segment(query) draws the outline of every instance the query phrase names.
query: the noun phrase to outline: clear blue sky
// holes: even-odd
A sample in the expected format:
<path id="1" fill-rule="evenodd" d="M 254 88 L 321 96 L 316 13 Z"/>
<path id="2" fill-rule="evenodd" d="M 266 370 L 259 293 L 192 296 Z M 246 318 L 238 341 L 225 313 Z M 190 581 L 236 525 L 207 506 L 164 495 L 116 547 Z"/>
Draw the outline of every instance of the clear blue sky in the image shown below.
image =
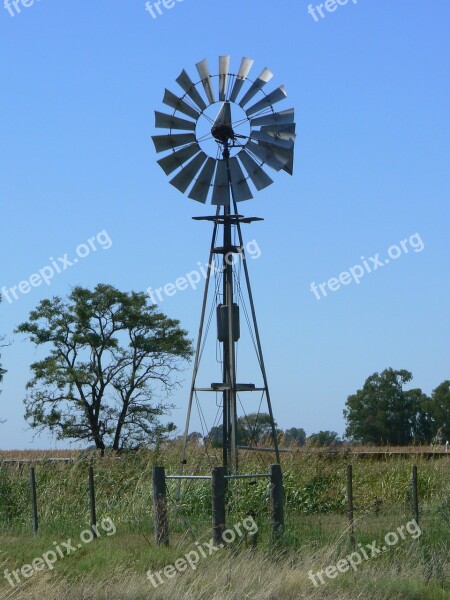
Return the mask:
<path id="1" fill-rule="evenodd" d="M 450 7 L 447 0 L 399 2 L 384 0 L 353 0 L 317 21 L 307 12 L 308 1 L 235 0 L 223 3 L 207 0 L 183 0 L 154 20 L 142 0 L 81 2 L 37 1 L 13 17 L 0 5 L 1 82 L 0 241 L 1 257 L 0 286 L 14 286 L 49 263 L 105 229 L 112 241 L 111 249 L 94 252 L 44 285 L 0 305 L 0 329 L 13 344 L 1 352 L 7 372 L 0 398 L 0 416 L 8 421 L 0 427 L 0 448 L 55 447 L 46 435 L 34 440 L 23 419 L 23 404 L 29 364 L 38 356 L 31 345 L 11 332 L 45 296 L 68 294 L 74 284 L 110 283 L 124 290 L 143 290 L 170 282 L 207 260 L 210 226 L 190 219 L 213 211 L 181 196 L 158 166 L 152 142 L 154 109 L 161 110 L 164 87 L 177 91 L 175 79 L 184 67 L 195 78 L 195 63 L 206 56 L 214 73 L 218 55 L 231 53 L 235 72 L 243 55 L 255 58 L 254 76 L 266 65 L 274 72 L 273 87 L 285 83 L 289 97 L 282 107 L 295 106 L 298 135 L 294 176 L 274 173 L 275 183 L 241 208 L 247 215 L 264 217 L 265 221 L 245 227 L 245 237 L 256 240 L 263 254 L 250 265 L 276 420 L 281 427 L 303 426 L 309 434 L 320 429 L 345 430 L 342 412 L 347 396 L 360 388 L 368 375 L 390 366 L 413 371 L 414 385 L 428 392 L 450 376 L 449 277 L 449 147 L 450 143 L 449 30 Z M 385 260 L 388 247 L 417 233 L 424 244 L 422 252 L 409 251 L 382 268 L 317 300 L 310 288 L 310 282 L 323 283 L 378 253 Z M 189 290 L 165 299 L 160 308 L 180 320 L 195 338 L 202 292 Z M 175 394 L 173 419 L 180 426 L 184 420 L 190 374 L 187 370 L 185 386 Z M 218 379 L 207 374 L 205 384 Z"/>

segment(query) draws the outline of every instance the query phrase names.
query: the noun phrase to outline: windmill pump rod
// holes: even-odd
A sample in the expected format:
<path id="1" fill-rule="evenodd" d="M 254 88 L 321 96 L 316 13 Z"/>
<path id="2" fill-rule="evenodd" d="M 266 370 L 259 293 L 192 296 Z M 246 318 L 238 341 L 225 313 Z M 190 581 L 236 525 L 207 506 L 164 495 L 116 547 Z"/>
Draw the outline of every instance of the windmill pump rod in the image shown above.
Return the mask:
<path id="1" fill-rule="evenodd" d="M 223 382 L 229 388 L 224 390 L 223 395 L 223 460 L 226 474 L 237 473 L 238 469 L 237 428 L 236 376 L 234 321 L 233 307 L 234 301 L 233 261 L 228 258 L 233 249 L 232 242 L 232 229 L 230 217 L 230 209 L 229 205 L 224 205 L 223 211 L 224 217 L 224 229 L 223 282 L 223 301 L 227 315 L 227 334 L 223 342 L 223 355 L 224 359 L 223 370 Z M 229 143 L 227 139 L 224 143 L 223 158 L 227 161 L 228 179 L 231 184 L 231 177 L 229 165 Z"/>

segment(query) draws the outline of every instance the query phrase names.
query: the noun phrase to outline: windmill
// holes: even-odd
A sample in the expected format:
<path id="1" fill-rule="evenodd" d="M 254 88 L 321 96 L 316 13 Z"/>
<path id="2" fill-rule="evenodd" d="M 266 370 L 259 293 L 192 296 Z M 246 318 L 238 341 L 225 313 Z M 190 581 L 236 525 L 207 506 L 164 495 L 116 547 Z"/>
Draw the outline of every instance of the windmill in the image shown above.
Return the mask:
<path id="1" fill-rule="evenodd" d="M 155 126 L 168 132 L 152 137 L 157 153 L 166 153 L 158 162 L 173 186 L 193 200 L 206 204 L 209 199 L 216 208 L 215 214 L 193 219 L 213 222 L 213 233 L 210 251 L 184 436 L 180 473 L 186 463 L 186 450 L 194 398 L 200 392 L 212 392 L 221 394 L 222 422 L 222 459 L 226 475 L 237 473 L 239 468 L 237 427 L 238 421 L 238 394 L 245 392 L 261 392 L 266 400 L 276 461 L 280 462 L 275 424 L 246 258 L 241 226 L 262 219 L 255 217 L 245 217 L 238 212 L 237 203 L 252 199 L 255 191 L 260 191 L 274 183 L 265 168 L 293 174 L 293 154 L 295 135 L 294 108 L 278 111 L 273 107 L 288 97 L 283 85 L 266 94 L 266 86 L 274 76 L 266 67 L 255 80 L 248 78 L 254 61 L 243 57 L 237 74 L 230 73 L 230 56 L 219 56 L 219 74 L 211 75 L 206 58 L 196 65 L 200 80 L 195 84 L 184 69 L 176 81 L 184 93 L 177 95 L 166 89 L 162 102 L 172 110 L 171 114 L 155 111 Z M 222 260 L 221 293 L 217 297 L 217 339 L 221 347 L 222 366 L 221 381 L 206 387 L 198 387 L 197 382 L 205 330 L 205 316 L 213 262 L 218 257 Z M 250 308 L 256 355 L 263 382 L 261 386 L 237 381 L 236 345 L 240 336 L 240 311 L 236 300 L 235 259 L 242 262 Z M 223 239 L 222 245 L 215 244 L 219 233 Z"/>

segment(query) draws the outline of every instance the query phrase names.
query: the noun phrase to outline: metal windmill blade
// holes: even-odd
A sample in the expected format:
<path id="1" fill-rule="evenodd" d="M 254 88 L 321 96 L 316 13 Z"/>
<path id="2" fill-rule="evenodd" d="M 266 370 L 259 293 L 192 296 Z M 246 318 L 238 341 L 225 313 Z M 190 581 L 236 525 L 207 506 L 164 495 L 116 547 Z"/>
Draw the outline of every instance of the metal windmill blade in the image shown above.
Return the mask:
<path id="1" fill-rule="evenodd" d="M 265 169 L 282 170 L 292 175 L 295 137 L 294 108 L 275 111 L 274 106 L 288 97 L 283 85 L 268 93 L 264 90 L 274 75 L 266 67 L 253 82 L 249 77 L 254 60 L 246 57 L 242 59 L 237 74 L 230 72 L 230 55 L 219 56 L 217 75 L 211 75 L 207 60 L 203 59 L 195 65 L 200 79 L 196 84 L 184 69 L 176 80 L 183 92 L 179 97 L 166 88 L 163 100 L 164 104 L 173 109 L 172 114 L 155 110 L 155 127 L 166 130 L 165 134 L 153 136 L 156 153 L 168 153 L 157 161 L 165 173 L 172 176 L 170 182 L 173 186 L 193 200 L 204 203 L 210 200 L 213 205 L 228 207 L 232 201 L 243 201 L 251 199 L 254 193 L 250 185 L 258 192 L 273 183 Z M 206 123 L 206 134 L 200 134 L 200 122 Z"/>
<path id="2" fill-rule="evenodd" d="M 219 101 L 226 101 L 226 93 L 229 74 L 228 75 L 230 61 L 230 57 L 231 56 L 228 55 L 219 57 Z"/>
<path id="3" fill-rule="evenodd" d="M 277 125 L 281 125 L 290 124 L 294 122 L 294 109 L 292 108 L 276 113 L 271 113 L 265 116 L 260 117 L 251 119 L 250 123 L 252 127 L 262 126 Z"/>
<path id="4" fill-rule="evenodd" d="M 261 132 L 271 138 L 269 143 L 260 140 L 260 145 L 269 149 L 272 148 L 276 158 L 284 162 L 283 170 L 292 176 L 293 172 L 293 164 L 294 158 L 293 154 L 294 142 L 296 138 L 296 134 L 295 131 L 296 127 L 295 123 L 283 126 L 279 125 L 275 126 L 267 126 L 261 127 Z M 287 144 L 282 148 L 281 143 Z"/>
<path id="5" fill-rule="evenodd" d="M 243 107 L 267 84 L 273 77 L 273 73 L 266 68 L 265 68 L 244 96 L 239 103 L 240 106 Z"/>
<path id="6" fill-rule="evenodd" d="M 234 84 L 230 97 L 230 102 L 235 102 L 237 97 L 238 97 L 239 93 L 242 88 L 254 62 L 254 60 L 249 58 L 244 57 L 241 62 L 241 66 L 240 67 L 236 78 Z"/>
<path id="7" fill-rule="evenodd" d="M 200 111 L 203 111 L 207 106 L 205 102 L 197 90 L 194 84 L 184 69 L 176 81 L 185 92 L 191 99 Z"/>

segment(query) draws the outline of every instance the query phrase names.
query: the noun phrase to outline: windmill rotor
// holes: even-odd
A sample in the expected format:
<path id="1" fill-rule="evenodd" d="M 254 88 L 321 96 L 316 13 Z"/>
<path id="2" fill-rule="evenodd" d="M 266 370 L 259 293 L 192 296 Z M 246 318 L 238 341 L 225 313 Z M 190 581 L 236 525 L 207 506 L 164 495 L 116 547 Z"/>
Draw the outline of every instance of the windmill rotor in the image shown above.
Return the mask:
<path id="1" fill-rule="evenodd" d="M 230 55 L 219 56 L 218 75 L 211 75 L 207 60 L 203 59 L 195 65 L 200 80 L 195 83 L 184 69 L 176 80 L 182 91 L 179 96 L 166 88 L 162 102 L 174 111 L 170 113 L 155 111 L 155 128 L 167 130 L 164 134 L 152 136 L 157 154 L 166 154 L 157 161 L 167 175 L 171 176 L 170 183 L 191 199 L 205 204 L 209 199 L 213 205 L 229 206 L 232 198 L 239 201 L 252 199 L 255 192 L 263 189 L 273 182 L 266 169 L 293 173 L 294 144 L 296 135 L 293 108 L 278 111 L 275 105 L 287 98 L 285 86 L 281 86 L 267 93 L 266 87 L 274 76 L 266 67 L 253 82 L 249 77 L 254 61 L 249 58 L 243 57 L 237 74 L 230 72 Z"/>

